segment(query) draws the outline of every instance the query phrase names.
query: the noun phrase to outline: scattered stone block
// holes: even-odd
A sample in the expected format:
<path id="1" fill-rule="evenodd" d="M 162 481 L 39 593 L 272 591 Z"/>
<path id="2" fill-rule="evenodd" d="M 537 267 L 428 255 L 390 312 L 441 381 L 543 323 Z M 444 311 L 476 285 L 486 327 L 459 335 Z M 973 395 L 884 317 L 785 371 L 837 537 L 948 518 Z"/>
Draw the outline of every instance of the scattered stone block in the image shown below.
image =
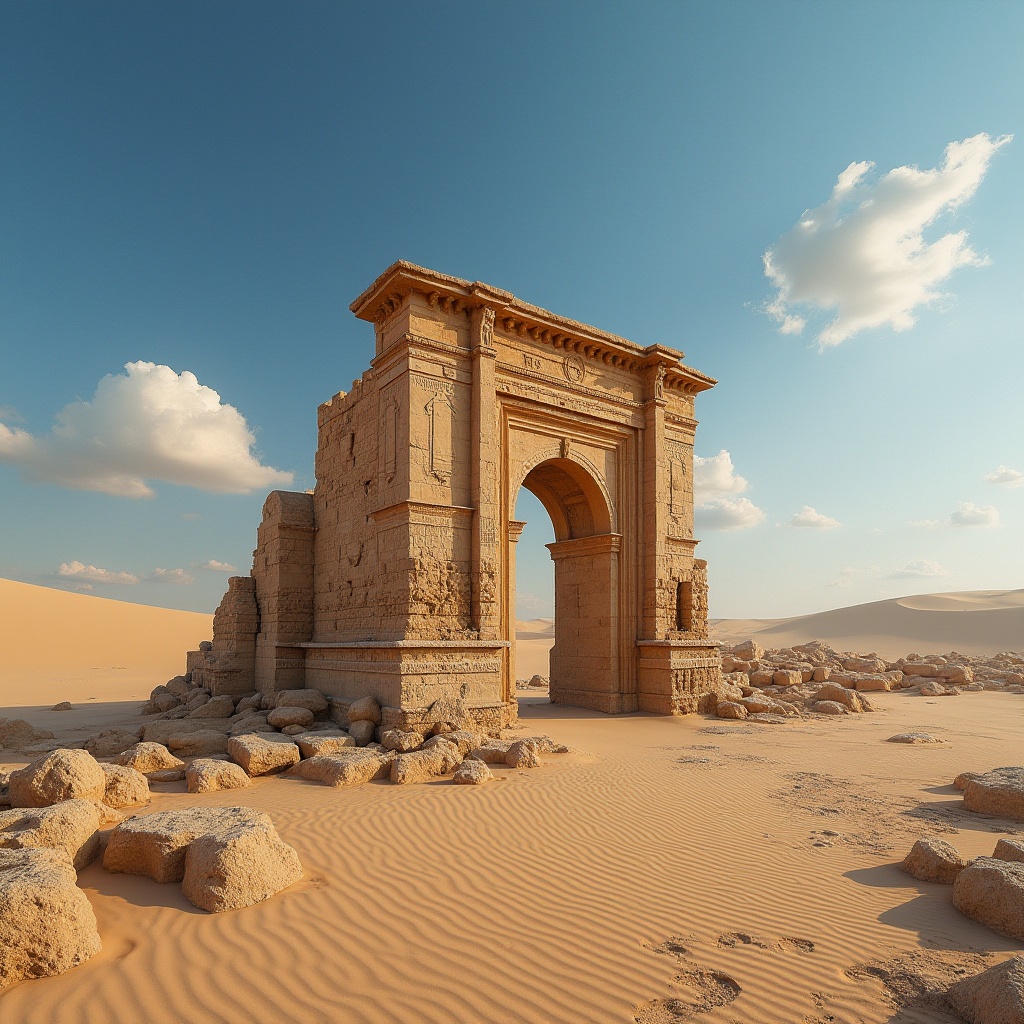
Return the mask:
<path id="1" fill-rule="evenodd" d="M 173 753 L 182 757 L 201 757 L 228 752 L 228 737 L 223 733 L 217 730 L 201 730 L 181 735 L 171 735 L 166 744 Z"/>
<path id="2" fill-rule="evenodd" d="M 372 721 L 368 719 L 359 719 L 361 720 L 351 721 L 347 731 L 358 746 L 362 747 L 373 741 L 376 731 L 376 727 Z"/>
<path id="3" fill-rule="evenodd" d="M 393 752 L 387 754 L 362 748 L 351 748 L 334 754 L 314 756 L 299 762 L 289 773 L 330 786 L 339 788 L 356 786 L 387 775 L 396 756 Z"/>
<path id="4" fill-rule="evenodd" d="M 350 725 L 362 721 L 368 721 L 375 726 L 381 724 L 381 709 L 376 699 L 371 695 L 352 701 L 347 710 L 347 718 Z"/>
<path id="5" fill-rule="evenodd" d="M 1017 941 L 1024 941 L 1024 863 L 1000 860 L 995 858 L 979 857 L 957 875 L 953 892 L 954 906 L 967 916 L 1003 935 Z"/>
<path id="6" fill-rule="evenodd" d="M 505 756 L 505 764 L 511 768 L 520 769 L 540 767 L 541 763 L 539 755 L 539 744 L 531 738 L 525 738 L 512 743 Z"/>
<path id="7" fill-rule="evenodd" d="M 438 744 L 434 746 L 409 753 L 399 754 L 391 765 L 390 774 L 391 782 L 399 785 L 410 784 L 429 780 L 444 774 L 446 759 L 443 751 Z"/>
<path id="8" fill-rule="evenodd" d="M 162 744 L 144 741 L 135 744 L 120 754 L 117 763 L 126 767 L 132 768 L 144 774 L 166 770 L 182 768 L 184 764 L 182 760 L 173 754 Z"/>
<path id="9" fill-rule="evenodd" d="M 9 794 L 12 807 L 42 807 L 72 799 L 103 800 L 107 780 L 100 765 L 91 754 L 84 750 L 62 748 L 51 752 L 20 769 L 12 772 L 9 779 Z"/>
<path id="10" fill-rule="evenodd" d="M 505 764 L 506 755 L 513 742 L 492 739 L 467 753 L 468 758 L 482 761 L 489 764 Z"/>
<path id="11" fill-rule="evenodd" d="M 188 792 L 193 794 L 243 788 L 251 785 L 250 778 L 240 765 L 219 759 L 197 758 L 185 769 L 185 776 Z"/>
<path id="12" fill-rule="evenodd" d="M 1002 767 L 968 780 L 964 788 L 964 809 L 1024 822 L 1024 767 Z"/>
<path id="13" fill-rule="evenodd" d="M 773 685 L 785 687 L 799 685 L 803 682 L 802 672 L 794 670 L 776 670 L 773 675 Z"/>
<path id="14" fill-rule="evenodd" d="M 36 729 L 25 720 L 4 718 L 0 717 L 0 749 L 17 749 L 26 745 L 48 739 L 54 739 L 53 734 L 49 731 Z"/>
<path id="15" fill-rule="evenodd" d="M 176 783 L 185 780 L 185 767 L 178 769 L 167 769 L 154 771 L 147 774 L 147 778 L 151 785 L 155 783 L 160 784 Z"/>
<path id="16" fill-rule="evenodd" d="M 148 876 L 158 883 L 180 882 L 184 878 L 186 849 L 197 837 L 234 825 L 261 820 L 264 816 L 261 812 L 246 808 L 216 808 L 195 807 L 176 811 L 166 811 L 130 818 L 120 823 L 110 834 L 104 854 L 103 866 L 107 871 Z"/>
<path id="17" fill-rule="evenodd" d="M 328 699 L 318 690 L 313 688 L 281 691 L 274 695 L 275 700 L 274 707 L 297 707 L 304 708 L 315 714 L 319 714 L 327 711 L 329 706 Z"/>
<path id="18" fill-rule="evenodd" d="M 234 703 L 231 697 L 222 695 L 207 700 L 190 712 L 189 717 L 193 719 L 209 718 L 214 719 L 227 719 L 235 714 Z"/>
<path id="19" fill-rule="evenodd" d="M 950 843 L 934 838 L 923 838 L 916 841 L 910 852 L 900 866 L 903 871 L 922 881 L 944 884 L 953 884 L 958 874 L 969 864 Z"/>
<path id="20" fill-rule="evenodd" d="M 180 736 L 190 733 L 204 731 L 221 731 L 226 734 L 231 728 L 228 721 L 217 719 L 208 720 L 198 719 L 184 719 L 180 720 L 161 720 L 153 722 L 144 727 L 143 740 L 149 742 L 155 742 L 170 746 L 169 741 L 171 737 Z"/>
<path id="21" fill-rule="evenodd" d="M 885 742 L 916 745 L 939 744 L 946 742 L 941 739 L 925 733 L 910 732 L 895 735 L 888 738 Z"/>
<path id="22" fill-rule="evenodd" d="M 114 810 L 127 806 L 148 804 L 151 799 L 148 780 L 145 775 L 133 768 L 119 765 L 103 764 L 101 768 L 106 777 L 106 782 L 103 802 Z"/>
<path id="23" fill-rule="evenodd" d="M 101 950 L 95 914 L 86 896 L 77 886 L 77 876 L 70 857 L 63 849 L 33 848 L 16 850 L 0 849 L 0 971 L 0 989 L 23 980 L 57 975 L 83 963 Z"/>
<path id="24" fill-rule="evenodd" d="M 809 699 L 815 703 L 825 701 L 830 701 L 842 704 L 849 712 L 860 713 L 867 710 L 869 706 L 864 698 L 860 696 L 856 690 L 849 689 L 835 682 L 828 682 L 822 685 Z"/>
<path id="25" fill-rule="evenodd" d="M 268 723 L 275 728 L 280 729 L 294 725 L 299 726 L 303 729 L 308 729 L 313 723 L 315 714 L 307 708 L 291 706 L 278 706 L 269 712 L 267 718 Z"/>
<path id="26" fill-rule="evenodd" d="M 1024 957 L 1017 955 L 976 975 L 954 983 L 947 991 L 947 999 L 958 1015 L 968 1024 L 1024 1024 Z"/>
<path id="27" fill-rule="evenodd" d="M 95 858 L 99 849 L 100 816 L 94 803 L 88 800 L 74 799 L 41 808 L 19 808 L 0 812 L 0 848 L 9 849 L 47 848 L 65 850 L 76 870 L 81 870 Z"/>
<path id="28" fill-rule="evenodd" d="M 420 749 L 424 743 L 424 736 L 417 732 L 405 731 L 398 729 L 389 729 L 382 733 L 380 740 L 383 749 L 396 751 L 398 753 L 407 753 Z"/>
<path id="29" fill-rule="evenodd" d="M 1006 839 L 1002 838 L 997 841 L 995 849 L 993 853 L 993 858 L 1007 861 L 1024 862 L 1024 840 L 1018 839 Z"/>
<path id="30" fill-rule="evenodd" d="M 961 791 L 965 789 L 968 782 L 972 779 L 977 778 L 984 773 L 969 772 L 965 772 L 959 774 L 953 781 L 952 786 Z"/>
<path id="31" fill-rule="evenodd" d="M 717 717 L 725 719 L 745 719 L 748 714 L 747 709 L 742 705 L 733 701 L 718 701 L 715 711 Z"/>
<path id="32" fill-rule="evenodd" d="M 186 854 L 183 893 L 196 907 L 215 913 L 251 906 L 261 902 L 302 878 L 302 869 L 297 852 L 280 838 L 269 816 L 260 813 L 258 819 L 232 824 L 196 838 L 190 845 Z"/>
<path id="33" fill-rule="evenodd" d="M 832 715 L 840 715 L 850 713 L 850 709 L 844 704 L 830 700 L 823 700 L 812 703 L 811 710 L 819 714 Z"/>
<path id="34" fill-rule="evenodd" d="M 493 774 L 485 762 L 475 759 L 467 759 L 455 770 L 452 781 L 458 785 L 481 785 L 493 779 Z"/>
<path id="35" fill-rule="evenodd" d="M 61 711 L 74 710 L 74 708 L 70 701 L 63 701 L 54 705 L 51 709 L 51 711 Z"/>
<path id="36" fill-rule="evenodd" d="M 348 733 L 341 731 L 320 731 L 316 732 L 303 732 L 292 737 L 299 748 L 301 756 L 305 758 L 335 753 L 342 750 L 354 748 L 356 745 L 354 740 Z"/>
<path id="37" fill-rule="evenodd" d="M 283 770 L 298 762 L 301 757 L 298 746 L 291 741 L 283 742 L 270 740 L 261 735 L 250 734 L 230 737 L 227 742 L 227 751 L 232 760 L 241 766 L 250 777 L 262 775 Z"/>

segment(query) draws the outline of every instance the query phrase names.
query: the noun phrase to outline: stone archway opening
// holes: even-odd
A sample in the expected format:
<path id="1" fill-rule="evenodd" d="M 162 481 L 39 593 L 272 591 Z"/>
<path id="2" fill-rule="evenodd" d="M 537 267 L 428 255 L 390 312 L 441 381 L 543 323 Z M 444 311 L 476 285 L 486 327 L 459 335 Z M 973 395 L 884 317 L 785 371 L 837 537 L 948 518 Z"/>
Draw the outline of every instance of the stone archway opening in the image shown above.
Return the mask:
<path id="1" fill-rule="evenodd" d="M 592 707 L 601 705 L 604 695 L 615 690 L 619 674 L 619 556 L 621 536 L 612 532 L 612 513 L 601 487 L 585 467 L 568 458 L 549 458 L 532 467 L 519 486 L 535 496 L 549 516 L 556 540 L 546 545 L 554 565 L 554 643 L 549 656 L 550 701 Z"/>

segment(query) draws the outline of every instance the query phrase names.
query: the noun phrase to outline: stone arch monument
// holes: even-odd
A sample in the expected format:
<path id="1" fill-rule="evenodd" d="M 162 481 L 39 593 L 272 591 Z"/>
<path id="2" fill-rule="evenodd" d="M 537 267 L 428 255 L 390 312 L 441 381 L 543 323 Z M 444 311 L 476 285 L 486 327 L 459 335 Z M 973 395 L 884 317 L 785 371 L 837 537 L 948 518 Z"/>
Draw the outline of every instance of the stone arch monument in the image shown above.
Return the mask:
<path id="1" fill-rule="evenodd" d="M 716 381 L 680 363 L 681 353 L 658 345 L 645 347 L 524 303 L 507 292 L 400 262 L 390 267 L 351 306 L 354 315 L 375 325 L 376 347 L 369 371 L 319 408 L 315 490 L 311 493 L 272 492 L 264 506 L 251 576 L 234 578 L 215 616 L 212 649 L 188 655 L 193 676 L 219 693 L 316 687 L 340 704 L 371 693 L 382 704 L 385 725 L 415 726 L 429 720 L 434 703 L 453 701 L 481 726 L 495 728 L 515 720 L 515 549 L 523 524 L 512 519 L 520 486 L 534 492 L 552 518 L 556 540 L 549 546 L 555 566 L 556 639 L 550 662 L 551 701 L 610 712 L 690 713 L 719 682 L 719 651 L 707 638 L 707 564 L 694 557 L 693 490 L 694 397 Z"/>

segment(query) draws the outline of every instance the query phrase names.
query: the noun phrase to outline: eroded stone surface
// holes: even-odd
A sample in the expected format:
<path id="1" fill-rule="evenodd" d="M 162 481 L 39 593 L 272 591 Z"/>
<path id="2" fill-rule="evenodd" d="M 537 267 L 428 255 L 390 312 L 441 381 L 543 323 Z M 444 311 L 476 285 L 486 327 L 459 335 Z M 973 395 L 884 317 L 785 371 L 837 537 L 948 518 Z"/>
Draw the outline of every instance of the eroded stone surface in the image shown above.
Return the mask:
<path id="1" fill-rule="evenodd" d="M 1012 939 L 1024 942 L 1024 863 L 985 857 L 979 857 L 969 866 L 960 871 L 954 883 L 953 900 L 955 906 L 967 916 Z"/>
<path id="2" fill-rule="evenodd" d="M 947 1000 L 967 1024 L 1024 1024 L 1024 957 L 1017 955 L 981 973 L 954 983 L 947 991 Z"/>
<path id="3" fill-rule="evenodd" d="M 84 750 L 62 748 L 47 754 L 21 769 L 11 772 L 9 780 L 9 794 L 12 807 L 41 807 L 72 799 L 103 800 L 106 786 L 106 777 L 100 765 L 91 754 Z"/>
<path id="4" fill-rule="evenodd" d="M 227 746 L 228 753 L 232 760 L 243 768 L 249 776 L 257 776 L 284 770 L 299 761 L 301 756 L 298 746 L 292 742 L 278 742 L 257 734 L 251 734 L 229 738 Z"/>
<path id="5" fill-rule="evenodd" d="M 964 789 L 964 807 L 969 810 L 1019 821 L 1024 821 L 1024 767 L 1002 767 L 967 780 Z"/>
<path id="6" fill-rule="evenodd" d="M 101 767 L 106 777 L 106 781 L 103 802 L 114 810 L 128 806 L 149 804 L 151 798 L 148 781 L 145 775 L 133 768 L 121 765 L 103 764 Z"/>
<path id="7" fill-rule="evenodd" d="M 73 799 L 41 808 L 19 808 L 0 812 L 0 848 L 10 849 L 45 848 L 62 849 L 67 853 L 76 870 L 80 870 L 92 862 L 99 850 L 99 838 L 100 814 L 95 803 L 89 800 Z"/>
<path id="8" fill-rule="evenodd" d="M 191 762 L 185 771 L 188 793 L 201 793 L 244 788 L 251 785 L 250 777 L 240 765 L 227 761 L 204 758 L 199 758 Z"/>
<path id="9" fill-rule="evenodd" d="M 944 884 L 953 884 L 958 874 L 967 866 L 967 862 L 950 843 L 934 838 L 917 839 L 909 854 L 899 866 L 906 872 L 919 880 Z"/>
<path id="10" fill-rule="evenodd" d="M 172 753 L 163 744 L 143 741 L 135 744 L 124 751 L 118 758 L 118 764 L 132 768 L 144 774 L 158 771 L 178 769 L 184 767 L 184 762 Z"/>

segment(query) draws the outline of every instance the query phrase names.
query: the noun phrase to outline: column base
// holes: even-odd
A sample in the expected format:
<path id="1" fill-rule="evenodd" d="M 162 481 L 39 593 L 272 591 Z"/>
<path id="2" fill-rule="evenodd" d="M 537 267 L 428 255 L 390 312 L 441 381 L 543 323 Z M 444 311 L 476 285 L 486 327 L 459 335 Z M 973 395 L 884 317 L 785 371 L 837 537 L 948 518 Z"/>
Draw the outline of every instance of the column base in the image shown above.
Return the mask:
<path id="1" fill-rule="evenodd" d="M 683 715 L 711 709 L 716 699 L 714 695 L 720 683 L 721 673 L 720 645 L 704 639 L 690 640 L 638 641 L 639 661 L 637 694 L 639 710 L 659 714 Z"/>

